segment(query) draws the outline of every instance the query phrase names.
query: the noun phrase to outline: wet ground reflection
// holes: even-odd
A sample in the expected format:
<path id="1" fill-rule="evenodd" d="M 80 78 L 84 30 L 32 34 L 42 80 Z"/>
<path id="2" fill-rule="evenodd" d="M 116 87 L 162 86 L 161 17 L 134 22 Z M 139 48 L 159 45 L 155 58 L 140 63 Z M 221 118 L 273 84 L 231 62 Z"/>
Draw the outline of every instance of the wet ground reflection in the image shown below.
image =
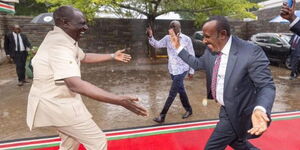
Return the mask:
<path id="1" fill-rule="evenodd" d="M 84 65 L 82 68 L 82 78 L 104 89 L 117 94 L 123 94 L 136 95 L 141 99 L 140 103 L 149 110 L 149 117 L 143 117 L 137 116 L 121 107 L 97 102 L 84 96 L 84 101 L 99 126 L 104 130 L 151 125 L 157 124 L 151 120 L 159 114 L 163 106 L 169 90 L 171 82 L 167 69 L 166 60 L 162 59 L 155 61 L 141 60 L 132 62 L 126 65 L 119 63 L 108 63 L 93 65 Z M 17 84 L 14 66 L 11 64 L 0 65 L 0 93 L 1 97 L 0 102 L 0 140 L 6 140 L 20 138 L 52 135 L 56 134 L 54 130 L 50 128 L 45 128 L 35 129 L 30 133 L 25 123 L 26 115 L 27 96 L 31 84 L 27 84 L 22 87 L 18 87 Z M 170 109 L 166 118 L 166 123 L 170 123 L 188 121 L 210 119 L 218 118 L 218 105 L 214 101 L 210 101 L 207 107 L 202 105 L 202 99 L 206 97 L 205 76 L 204 72 L 196 72 L 193 80 L 186 80 L 185 85 L 194 112 L 192 116 L 184 120 L 180 118 L 184 112 L 178 97 L 174 102 Z M 288 80 L 289 71 L 284 68 L 280 68 L 272 65 L 271 68 L 277 88 L 276 101 L 273 108 L 273 112 L 300 110 L 300 79 L 292 81 Z"/>

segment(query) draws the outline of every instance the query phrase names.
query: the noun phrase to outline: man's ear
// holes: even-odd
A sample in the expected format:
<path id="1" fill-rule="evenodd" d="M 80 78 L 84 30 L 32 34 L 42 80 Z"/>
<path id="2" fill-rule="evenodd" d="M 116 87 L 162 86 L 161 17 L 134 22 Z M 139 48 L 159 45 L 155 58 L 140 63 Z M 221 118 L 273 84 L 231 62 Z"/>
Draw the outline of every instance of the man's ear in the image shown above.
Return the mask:
<path id="1" fill-rule="evenodd" d="M 65 29 L 68 28 L 69 28 L 69 21 L 65 19 L 61 19 L 62 24 Z"/>
<path id="2" fill-rule="evenodd" d="M 222 30 L 220 33 L 222 39 L 225 39 L 227 36 L 227 31 L 226 30 Z"/>

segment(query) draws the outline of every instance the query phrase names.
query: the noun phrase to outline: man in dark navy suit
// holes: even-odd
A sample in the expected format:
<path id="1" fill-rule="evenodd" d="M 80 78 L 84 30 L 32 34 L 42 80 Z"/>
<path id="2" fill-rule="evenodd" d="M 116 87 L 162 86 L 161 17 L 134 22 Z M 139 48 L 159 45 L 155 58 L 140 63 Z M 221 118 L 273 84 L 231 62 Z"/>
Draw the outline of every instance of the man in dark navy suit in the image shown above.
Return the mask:
<path id="1" fill-rule="evenodd" d="M 7 56 L 8 56 L 13 59 L 16 65 L 16 70 L 18 77 L 18 86 L 21 86 L 28 81 L 25 80 L 25 68 L 26 60 L 28 53 L 27 51 L 31 48 L 31 45 L 25 34 L 23 34 L 21 33 L 21 29 L 19 25 L 14 25 L 13 28 L 13 32 L 9 33 L 6 36 L 5 34 L 4 44 L 4 48 Z"/>
<path id="2" fill-rule="evenodd" d="M 292 7 L 289 7 L 287 3 L 283 3 L 282 8 L 280 12 L 281 17 L 288 20 L 291 24 L 290 25 L 290 30 L 299 36 L 300 36 L 300 18 L 297 17 L 294 12 L 295 12 L 295 8 L 296 2 L 297 1 L 293 0 L 293 4 Z M 291 78 L 289 79 L 295 79 L 298 75 L 298 62 L 300 55 L 300 45 L 298 41 L 294 47 L 294 51 L 292 50 L 292 51 L 291 55 L 293 56 L 292 59 L 292 67 Z M 294 40 L 296 39 L 292 38 L 293 41 L 296 41 Z M 291 49 L 292 47 L 293 49 L 293 45 L 291 45 Z M 293 64 L 294 62 L 294 66 Z"/>
<path id="3" fill-rule="evenodd" d="M 298 77 L 299 71 L 298 72 L 299 67 L 300 51 L 300 36 L 299 36 L 295 34 L 294 34 L 291 39 L 289 43 L 290 43 L 291 47 L 290 48 L 291 64 L 291 71 L 292 69 L 290 76 L 290 80 L 294 80 Z"/>
<path id="4" fill-rule="evenodd" d="M 196 70 L 202 69 L 206 71 L 207 85 L 208 96 L 214 98 L 221 106 L 220 108 L 219 121 L 214 131 L 206 144 L 205 150 L 224 150 L 228 145 L 237 150 L 259 150 L 249 142 L 248 139 L 257 137 L 263 134 L 267 129 L 271 119 L 270 117 L 275 95 L 275 87 L 269 67 L 269 61 L 264 52 L 260 47 L 238 38 L 238 37 L 231 35 L 230 26 L 226 18 L 222 16 L 216 16 L 210 18 L 203 26 L 203 33 L 204 37 L 203 41 L 208 47 L 202 56 L 197 58 L 189 54 L 183 47 L 183 43 L 180 43 L 177 36 L 173 33 L 171 39 L 174 46 L 179 57 Z"/>

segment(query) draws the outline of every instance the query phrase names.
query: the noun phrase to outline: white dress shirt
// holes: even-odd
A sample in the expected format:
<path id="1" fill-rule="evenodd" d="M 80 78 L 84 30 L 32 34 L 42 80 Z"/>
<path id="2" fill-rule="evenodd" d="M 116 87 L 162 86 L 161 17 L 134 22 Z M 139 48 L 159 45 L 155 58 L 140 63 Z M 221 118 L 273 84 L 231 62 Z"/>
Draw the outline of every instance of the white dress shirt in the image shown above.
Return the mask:
<path id="1" fill-rule="evenodd" d="M 216 98 L 219 103 L 224 106 L 224 99 L 223 101 L 224 90 L 225 76 L 228 60 L 230 50 L 232 41 L 232 36 L 230 36 L 229 40 L 227 42 L 224 47 L 221 51 L 222 55 L 221 56 L 221 60 L 220 65 L 218 71 L 217 77 L 216 92 Z"/>
<path id="2" fill-rule="evenodd" d="M 17 46 L 17 35 L 19 37 L 20 51 L 25 51 L 25 49 L 22 38 L 21 39 L 20 33 L 16 34 L 17 33 L 13 32 L 14 39 L 15 41 L 16 49 L 14 50 L 18 51 Z"/>

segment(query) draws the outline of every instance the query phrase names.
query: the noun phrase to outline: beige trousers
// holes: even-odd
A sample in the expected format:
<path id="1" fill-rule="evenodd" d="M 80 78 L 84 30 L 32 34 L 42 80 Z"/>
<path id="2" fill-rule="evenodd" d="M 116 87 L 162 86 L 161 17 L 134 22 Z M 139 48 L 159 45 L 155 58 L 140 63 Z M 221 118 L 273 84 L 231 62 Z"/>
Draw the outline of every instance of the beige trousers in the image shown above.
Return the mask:
<path id="1" fill-rule="evenodd" d="M 58 130 L 60 138 L 61 138 L 61 142 L 59 150 L 78 150 L 80 143 L 84 145 L 84 147 L 88 150 L 107 150 L 107 140 L 105 135 L 102 131 L 92 119 L 90 119 L 82 123 L 70 126 L 56 127 L 54 127 Z"/>

